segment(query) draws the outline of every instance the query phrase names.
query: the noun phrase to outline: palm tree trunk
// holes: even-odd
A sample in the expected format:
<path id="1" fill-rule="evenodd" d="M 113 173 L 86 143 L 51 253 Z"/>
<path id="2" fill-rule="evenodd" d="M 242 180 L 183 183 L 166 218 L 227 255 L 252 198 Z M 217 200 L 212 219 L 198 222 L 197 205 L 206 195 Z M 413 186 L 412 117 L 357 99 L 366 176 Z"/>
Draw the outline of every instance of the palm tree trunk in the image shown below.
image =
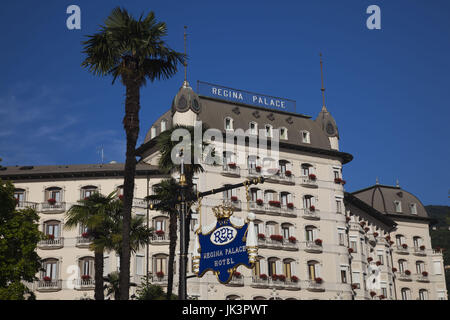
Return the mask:
<path id="1" fill-rule="evenodd" d="M 167 300 L 170 300 L 172 296 L 172 291 L 174 275 L 174 266 L 175 254 L 177 238 L 177 216 L 175 212 L 170 213 L 169 228 L 169 234 L 170 242 L 169 246 L 168 277 L 168 283 L 166 297 Z"/>
<path id="2" fill-rule="evenodd" d="M 95 292 L 94 296 L 95 300 L 104 300 L 104 283 L 103 279 L 104 261 L 104 256 L 103 252 L 95 252 L 94 255 L 94 260 L 95 278 L 94 276 L 95 284 Z"/>
<path id="3" fill-rule="evenodd" d="M 126 85 L 126 91 L 125 114 L 123 121 L 124 128 L 126 133 L 126 159 L 124 173 L 124 197 L 123 216 L 122 245 L 122 251 L 120 265 L 120 274 L 119 278 L 120 294 L 121 300 L 129 300 L 130 273 L 130 261 L 131 255 L 130 240 L 131 218 L 132 203 L 134 194 L 134 181 L 136 166 L 136 158 L 135 154 L 136 144 L 139 132 L 139 118 L 138 116 L 140 107 L 139 100 L 140 98 L 139 85 L 136 79 L 130 79 L 128 78 L 123 80 Z"/>

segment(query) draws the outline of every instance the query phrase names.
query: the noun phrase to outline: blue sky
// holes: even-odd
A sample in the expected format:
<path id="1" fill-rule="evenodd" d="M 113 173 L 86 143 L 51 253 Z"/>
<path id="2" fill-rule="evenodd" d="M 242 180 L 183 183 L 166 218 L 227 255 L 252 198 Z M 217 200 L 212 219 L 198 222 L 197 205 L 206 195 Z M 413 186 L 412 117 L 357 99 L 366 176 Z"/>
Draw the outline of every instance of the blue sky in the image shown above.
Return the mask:
<path id="1" fill-rule="evenodd" d="M 124 161 L 125 146 L 122 119 L 124 111 L 124 88 L 119 82 L 112 86 L 110 78 L 96 78 L 80 67 L 83 58 L 81 42 L 86 35 L 94 33 L 115 6 L 124 6 L 135 15 L 153 10 L 158 20 L 167 22 L 169 33 L 166 40 L 171 47 L 183 51 L 183 26 L 188 25 L 189 80 L 194 87 L 197 80 L 296 100 L 297 112 L 316 117 L 321 108 L 319 51 L 324 54 L 326 105 L 339 125 L 341 150 L 354 155 L 354 160 L 343 167 L 347 190 L 352 191 L 374 184 L 377 176 L 382 184 L 394 185 L 399 178 L 401 187 L 417 195 L 424 204 L 449 204 L 449 141 L 450 1 L 419 1 L 402 0 L 392 1 L 336 0 L 304 1 L 82 1 L 19 1 L 2 3 L 0 26 L 3 48 L 0 52 L 0 155 L 4 165 L 100 163 L 99 147 L 104 146 L 105 161 Z M 149 84 L 141 90 L 141 120 L 140 145 L 153 121 L 168 108 L 183 79 L 182 70 L 173 79 Z M 81 7 L 81 30 L 67 30 L 66 25 L 66 7 L 75 3 Z M 381 7 L 381 30 L 367 30 L 366 25 L 366 8 L 373 3 Z"/>

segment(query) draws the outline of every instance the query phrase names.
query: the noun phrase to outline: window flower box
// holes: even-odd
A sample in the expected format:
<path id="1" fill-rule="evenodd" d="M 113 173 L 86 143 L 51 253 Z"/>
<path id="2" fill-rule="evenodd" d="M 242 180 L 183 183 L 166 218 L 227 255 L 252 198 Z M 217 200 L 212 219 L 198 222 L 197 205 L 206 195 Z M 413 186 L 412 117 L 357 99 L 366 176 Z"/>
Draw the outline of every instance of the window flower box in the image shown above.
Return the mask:
<path id="1" fill-rule="evenodd" d="M 286 280 L 286 276 L 283 274 L 279 274 L 281 275 L 277 275 L 277 279 L 281 281 L 285 281 Z"/>
<path id="2" fill-rule="evenodd" d="M 158 236 L 164 236 L 165 232 L 164 230 L 157 230 L 156 232 L 155 230 L 155 234 Z"/>
<path id="3" fill-rule="evenodd" d="M 374 232 L 373 235 L 375 238 L 379 236 L 378 232 Z"/>
<path id="4" fill-rule="evenodd" d="M 342 183 L 342 179 L 340 178 L 335 178 L 334 181 L 337 185 L 338 184 Z"/>
<path id="5" fill-rule="evenodd" d="M 315 206 L 313 205 L 311 206 L 310 206 L 309 210 L 312 212 L 316 211 L 315 210 Z"/>
<path id="6" fill-rule="evenodd" d="M 287 204 L 287 208 L 292 209 L 294 208 L 294 203 L 290 202 L 288 203 Z"/>
<path id="7" fill-rule="evenodd" d="M 293 174 L 292 173 L 290 170 L 286 170 L 285 173 L 286 176 L 289 177 Z"/>
<path id="8" fill-rule="evenodd" d="M 235 271 L 233 275 L 234 275 L 235 278 L 241 278 L 242 276 L 242 274 L 240 272 L 236 271 Z"/>
<path id="9" fill-rule="evenodd" d="M 376 294 L 376 292 L 372 291 L 370 291 L 370 296 L 373 298 Z"/>
<path id="10" fill-rule="evenodd" d="M 367 232 L 371 229 L 369 227 L 365 227 L 364 230 L 366 232 Z"/>
<path id="11" fill-rule="evenodd" d="M 283 240 L 283 236 L 281 235 L 272 235 L 270 236 L 271 240 L 282 242 L 281 241 Z"/>
<path id="12" fill-rule="evenodd" d="M 315 181 L 317 178 L 315 174 L 309 174 L 308 176 L 310 180 Z"/>
<path id="13" fill-rule="evenodd" d="M 228 167 L 232 169 L 235 169 L 236 167 L 236 163 L 232 162 L 230 162 L 229 164 L 228 162 Z"/>
<path id="14" fill-rule="evenodd" d="M 423 271 L 422 274 L 422 276 L 427 277 L 428 276 L 428 272 L 427 271 Z"/>
<path id="15" fill-rule="evenodd" d="M 316 239 L 314 242 L 316 245 L 321 246 L 322 246 L 322 240 L 320 239 Z"/>
<path id="16" fill-rule="evenodd" d="M 421 245 L 420 248 L 420 250 L 424 251 L 425 250 L 425 246 L 423 245 Z"/>
<path id="17" fill-rule="evenodd" d="M 91 276 L 89 275 L 82 275 L 81 278 L 82 280 L 86 281 L 91 279 Z"/>
<path id="18" fill-rule="evenodd" d="M 299 281 L 299 278 L 298 277 L 294 275 L 295 276 L 291 276 L 291 278 L 290 278 L 292 282 L 296 282 L 295 283 Z"/>
<path id="19" fill-rule="evenodd" d="M 382 264 L 381 261 L 377 261 L 376 264 L 378 266 L 380 266 Z"/>
<path id="20" fill-rule="evenodd" d="M 260 239 L 264 240 L 266 238 L 265 234 L 261 233 L 258 234 L 258 239 Z"/>
<path id="21" fill-rule="evenodd" d="M 53 205 L 56 203 L 56 199 L 52 198 L 50 198 L 47 200 L 48 204 Z"/>
<path id="22" fill-rule="evenodd" d="M 164 277 L 164 272 L 162 271 L 160 271 L 156 273 L 156 276 L 160 279 Z"/>
<path id="23" fill-rule="evenodd" d="M 231 196 L 230 200 L 231 198 L 231 201 L 236 202 L 238 201 L 238 197 L 236 196 Z"/>
<path id="24" fill-rule="evenodd" d="M 41 279 L 46 282 L 50 282 L 51 280 L 52 279 L 48 276 L 45 276 Z"/>
<path id="25" fill-rule="evenodd" d="M 382 300 L 386 298 L 382 293 L 379 297 L 380 300 Z"/>
<path id="26" fill-rule="evenodd" d="M 318 277 L 317 276 L 314 280 L 317 284 L 321 284 L 323 282 L 322 278 Z"/>
<path id="27" fill-rule="evenodd" d="M 119 200 L 123 201 L 124 197 L 123 195 L 120 195 L 118 196 Z"/>
<path id="28" fill-rule="evenodd" d="M 348 248 L 348 251 L 350 254 L 354 252 L 354 249 L 352 248 Z"/>
<path id="29" fill-rule="evenodd" d="M 404 272 L 407 276 L 411 275 L 411 272 L 409 270 L 405 270 L 405 272 Z"/>
<path id="30" fill-rule="evenodd" d="M 408 245 L 406 244 L 402 244 L 402 248 L 405 249 L 409 248 L 408 247 Z"/>
<path id="31" fill-rule="evenodd" d="M 372 257 L 368 257 L 367 260 L 369 263 L 373 261 L 373 258 Z"/>
<path id="32" fill-rule="evenodd" d="M 281 207 L 281 205 L 280 201 L 272 200 L 270 200 L 269 203 L 270 206 L 277 207 Z"/>
<path id="33" fill-rule="evenodd" d="M 392 272 L 397 272 L 397 268 L 393 267 L 392 270 Z"/>
<path id="34" fill-rule="evenodd" d="M 88 238 L 89 236 L 88 232 L 84 232 L 80 235 L 84 238 Z"/>
<path id="35" fill-rule="evenodd" d="M 56 237 L 52 234 L 47 234 L 46 236 L 47 240 L 54 240 L 55 238 Z"/>
<path id="36" fill-rule="evenodd" d="M 256 202 L 256 204 L 261 206 L 262 204 L 263 206 L 264 202 L 262 199 L 257 199 Z"/>
<path id="37" fill-rule="evenodd" d="M 288 239 L 288 241 L 292 243 L 296 243 L 296 238 L 294 236 L 290 236 Z"/>
<path id="38" fill-rule="evenodd" d="M 263 280 L 267 280 L 267 278 L 268 278 L 266 274 L 261 274 L 260 273 L 259 278 Z"/>
<path id="39" fill-rule="evenodd" d="M 256 172 L 261 172 L 261 166 L 256 166 L 255 168 Z"/>

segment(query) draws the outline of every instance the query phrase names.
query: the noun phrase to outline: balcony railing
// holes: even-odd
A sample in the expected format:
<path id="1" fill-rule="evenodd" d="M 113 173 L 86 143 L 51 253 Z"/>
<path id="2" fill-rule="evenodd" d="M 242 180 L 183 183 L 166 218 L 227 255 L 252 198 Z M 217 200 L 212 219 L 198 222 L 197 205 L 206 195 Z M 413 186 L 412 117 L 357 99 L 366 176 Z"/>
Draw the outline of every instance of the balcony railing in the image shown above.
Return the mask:
<path id="1" fill-rule="evenodd" d="M 396 275 L 397 279 L 403 281 L 412 281 L 412 278 L 410 273 L 409 275 L 404 272 L 397 272 Z"/>
<path id="2" fill-rule="evenodd" d="M 92 239 L 88 237 L 79 236 L 77 237 L 76 238 L 76 246 L 80 248 L 88 248 L 92 241 Z"/>
<path id="3" fill-rule="evenodd" d="M 323 251 L 323 249 L 322 245 L 316 244 L 316 242 L 314 241 L 307 241 L 303 243 L 303 249 L 307 252 L 315 253 L 319 253 Z"/>
<path id="4" fill-rule="evenodd" d="M 280 210 L 280 212 L 282 216 L 293 217 L 297 217 L 297 210 L 296 208 L 292 206 L 291 207 L 282 204 Z"/>
<path id="5" fill-rule="evenodd" d="M 241 211 L 242 209 L 242 204 L 241 200 L 238 200 L 224 199 L 224 201 L 223 201 L 225 205 L 232 206 L 235 210 L 236 211 Z"/>
<path id="6" fill-rule="evenodd" d="M 236 165 L 237 166 L 231 166 L 228 164 L 222 166 L 222 175 L 227 176 L 235 177 L 239 177 L 240 175 L 240 167 Z"/>
<path id="7" fill-rule="evenodd" d="M 251 177 L 258 177 L 262 175 L 261 171 L 262 169 L 259 170 L 259 171 L 255 168 L 253 168 L 249 167 L 248 170 L 248 176 Z"/>
<path id="8" fill-rule="evenodd" d="M 318 209 L 312 210 L 311 210 L 308 208 L 303 208 L 302 210 L 301 208 L 302 216 L 304 219 L 313 220 L 319 220 L 320 218 L 319 211 Z"/>
<path id="9" fill-rule="evenodd" d="M 168 276 L 167 275 L 161 276 L 156 276 L 156 275 L 152 277 L 152 283 L 157 284 L 163 285 L 167 285 L 168 280 Z"/>
<path id="10" fill-rule="evenodd" d="M 60 238 L 48 239 L 47 239 L 39 241 L 38 246 L 41 249 L 58 249 L 63 247 L 64 245 L 64 238 L 62 237 L 58 237 Z"/>
<path id="11" fill-rule="evenodd" d="M 287 184 L 291 185 L 295 184 L 295 176 L 292 174 L 288 175 L 285 173 L 281 173 L 278 175 L 278 179 L 281 184 Z"/>
<path id="12" fill-rule="evenodd" d="M 409 252 L 408 247 L 405 248 L 401 245 L 397 245 L 396 248 L 396 253 L 401 254 L 409 254 Z"/>
<path id="13" fill-rule="evenodd" d="M 151 238 L 151 243 L 154 244 L 166 244 L 170 242 L 169 235 L 166 233 L 158 235 L 156 234 L 154 234 Z"/>
<path id="14" fill-rule="evenodd" d="M 244 286 L 244 278 L 243 276 L 239 276 L 239 277 L 233 275 L 230 281 L 227 285 L 237 287 Z"/>
<path id="15" fill-rule="evenodd" d="M 38 280 L 36 284 L 36 290 L 41 291 L 57 291 L 62 289 L 62 280 L 50 279 L 52 280 Z"/>
<path id="16" fill-rule="evenodd" d="M 83 279 L 76 279 L 75 282 L 75 288 L 78 290 L 90 290 L 95 289 L 95 281 L 92 276 L 91 278 Z"/>
<path id="17" fill-rule="evenodd" d="M 269 284 L 269 282 L 268 278 L 264 279 L 259 277 L 260 276 L 253 276 L 251 286 L 257 288 L 268 288 Z"/>
<path id="18" fill-rule="evenodd" d="M 426 276 L 422 274 L 417 274 L 416 277 L 416 281 L 421 282 L 430 282 L 429 276 L 427 274 Z"/>
<path id="19" fill-rule="evenodd" d="M 298 245 L 297 241 L 291 241 L 287 239 L 283 239 L 282 249 L 290 251 L 294 251 L 298 250 Z"/>
<path id="20" fill-rule="evenodd" d="M 16 209 L 24 209 L 26 208 L 37 209 L 37 203 L 35 203 L 27 201 L 18 201 L 16 205 Z"/>
<path id="21" fill-rule="evenodd" d="M 52 204 L 48 202 L 43 202 L 40 207 L 41 207 L 40 211 L 49 213 L 54 212 L 62 212 L 66 210 L 66 203 L 64 202 L 57 202 Z"/>
<path id="22" fill-rule="evenodd" d="M 317 282 L 314 280 L 306 280 L 307 290 L 312 291 L 318 292 L 323 291 L 325 291 L 325 287 L 323 282 Z"/>
<path id="23" fill-rule="evenodd" d="M 305 187 L 313 188 L 317 188 L 318 187 L 317 180 L 315 179 L 310 179 L 309 176 L 301 176 L 300 179 L 300 184 Z"/>
<path id="24" fill-rule="evenodd" d="M 414 254 L 418 256 L 426 256 L 426 250 L 424 249 L 420 249 L 420 247 L 414 247 Z"/>
<path id="25" fill-rule="evenodd" d="M 283 246 L 283 240 L 275 240 L 270 238 L 270 236 L 268 237 L 266 237 L 265 242 L 267 248 L 277 249 L 281 249 Z"/>
<path id="26" fill-rule="evenodd" d="M 133 201 L 133 207 L 142 208 L 146 209 L 148 205 L 148 202 L 144 199 L 138 198 L 134 198 Z"/>

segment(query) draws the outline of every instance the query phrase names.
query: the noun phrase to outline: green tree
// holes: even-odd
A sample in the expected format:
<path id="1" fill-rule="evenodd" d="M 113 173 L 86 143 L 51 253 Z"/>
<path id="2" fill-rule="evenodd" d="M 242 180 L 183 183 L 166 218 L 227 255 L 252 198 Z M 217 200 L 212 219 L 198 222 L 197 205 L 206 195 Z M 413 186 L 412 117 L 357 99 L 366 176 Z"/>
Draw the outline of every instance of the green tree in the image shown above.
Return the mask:
<path id="1" fill-rule="evenodd" d="M 109 299 L 114 296 L 114 300 L 120 300 L 119 278 L 119 272 L 115 271 L 107 275 L 108 276 L 104 279 L 107 284 L 103 287 L 107 290 L 106 295 Z"/>
<path id="2" fill-rule="evenodd" d="M 5 182 L 0 179 L 0 300 L 23 300 L 27 294 L 29 299 L 33 299 L 34 295 L 23 283 L 23 281 L 32 282 L 36 279 L 35 274 L 40 270 L 40 258 L 36 252 L 37 243 L 42 239 L 42 234 L 38 229 L 39 217 L 34 209 L 15 210 L 16 202 L 14 196 L 14 188 L 13 184 L 9 182 Z"/>
<path id="3" fill-rule="evenodd" d="M 184 62 L 184 55 L 169 48 L 163 39 L 167 34 L 167 28 L 165 22 L 157 22 L 153 11 L 137 20 L 123 8 L 115 8 L 101 27 L 98 33 L 88 36 L 88 40 L 83 42 L 84 52 L 87 56 L 81 64 L 96 76 L 113 75 L 113 83 L 119 77 L 126 89 L 125 110 L 125 115 L 123 119 L 123 124 L 126 135 L 126 157 L 124 177 L 124 207 L 122 259 L 120 268 L 121 300 L 128 300 L 129 296 L 130 270 L 130 263 L 131 251 L 130 244 L 131 212 L 134 189 L 134 181 L 136 165 L 136 159 L 135 152 L 139 131 L 140 88 L 145 85 L 147 80 L 153 81 L 172 77 L 177 71 L 177 65 Z"/>
<path id="4" fill-rule="evenodd" d="M 169 299 L 161 286 L 149 283 L 146 277 L 144 277 L 141 283 L 138 287 L 136 291 L 138 301 L 139 300 L 163 300 L 167 299 L 170 300 L 170 299 L 174 300 L 178 298 L 177 296 L 172 294 Z"/>
<path id="5" fill-rule="evenodd" d="M 112 213 L 116 206 L 116 202 L 120 200 L 115 199 L 116 192 L 115 191 L 106 196 L 96 192 L 89 197 L 80 200 L 67 211 L 66 218 L 65 228 L 72 229 L 80 225 L 85 226 L 89 237 L 93 239 L 90 248 L 94 253 L 95 287 L 95 300 L 104 300 L 103 278 L 104 260 L 104 252 L 107 246 L 111 245 L 110 229 L 112 224 L 110 221 Z"/>
<path id="6" fill-rule="evenodd" d="M 169 215 L 169 240 L 170 238 L 169 249 L 168 274 L 168 284 L 167 288 L 166 299 L 170 300 L 172 296 L 172 292 L 174 271 L 174 265 L 177 236 L 177 225 L 178 211 L 173 204 L 174 199 L 179 192 L 179 186 L 175 180 L 172 177 L 171 179 L 163 180 L 153 188 L 154 194 L 148 197 L 149 200 L 156 200 L 160 203 L 158 210 Z"/>

